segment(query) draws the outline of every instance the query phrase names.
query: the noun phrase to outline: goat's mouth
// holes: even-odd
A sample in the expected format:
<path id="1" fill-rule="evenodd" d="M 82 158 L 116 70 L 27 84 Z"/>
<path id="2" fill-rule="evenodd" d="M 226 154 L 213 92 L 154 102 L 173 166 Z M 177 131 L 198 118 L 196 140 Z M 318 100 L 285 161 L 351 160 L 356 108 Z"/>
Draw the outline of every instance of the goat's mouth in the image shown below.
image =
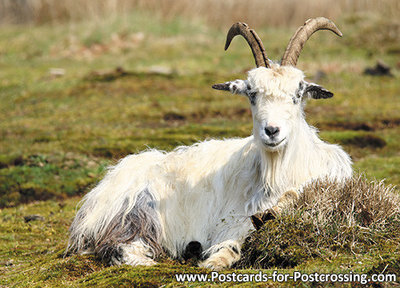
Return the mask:
<path id="1" fill-rule="evenodd" d="M 283 143 L 286 138 L 281 139 L 280 141 L 276 142 L 265 142 L 264 140 L 264 143 L 267 147 L 274 148 L 278 146 L 282 143 Z"/>

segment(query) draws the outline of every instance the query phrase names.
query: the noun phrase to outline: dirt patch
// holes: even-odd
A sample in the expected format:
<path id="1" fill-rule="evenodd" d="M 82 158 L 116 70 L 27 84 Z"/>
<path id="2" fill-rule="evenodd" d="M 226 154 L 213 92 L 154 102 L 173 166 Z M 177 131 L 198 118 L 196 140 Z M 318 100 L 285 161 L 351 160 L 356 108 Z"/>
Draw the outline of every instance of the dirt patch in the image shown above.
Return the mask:
<path id="1" fill-rule="evenodd" d="M 33 221 L 44 221 L 45 219 L 46 218 L 42 216 L 37 214 L 32 214 L 34 215 L 28 215 L 24 216 L 24 220 L 26 224 L 27 223 Z"/>
<path id="2" fill-rule="evenodd" d="M 321 123 L 318 127 L 322 130 L 337 130 L 341 131 L 345 130 L 362 131 L 375 131 L 381 129 L 389 129 L 394 128 L 400 125 L 400 119 L 396 118 L 392 119 L 378 119 L 374 121 L 362 122 L 333 122 Z"/>
<path id="3" fill-rule="evenodd" d="M 246 115 L 251 116 L 250 110 L 246 108 L 236 108 L 231 111 L 231 115 L 236 116 L 241 116 L 239 117 Z"/>
<path id="4" fill-rule="evenodd" d="M 365 75 L 376 76 L 388 76 L 393 77 L 393 75 L 390 70 L 391 70 L 391 67 L 389 66 L 381 60 L 378 60 L 377 64 L 373 67 L 368 67 L 364 70 L 363 74 Z"/>
<path id="5" fill-rule="evenodd" d="M 33 154 L 34 155 L 22 156 L 22 155 L 6 157 L 7 158 L 0 159 L 0 169 L 9 168 L 9 167 L 18 166 L 40 167 L 43 167 L 44 165 L 49 163 L 49 162 L 46 156 Z"/>
<path id="6" fill-rule="evenodd" d="M 362 148 L 381 148 L 385 146 L 386 146 L 386 141 L 383 139 L 377 136 L 373 135 L 359 135 L 351 138 L 343 139 L 340 142 L 345 145 L 350 145 Z"/>
<path id="7" fill-rule="evenodd" d="M 218 117 L 230 119 L 236 119 L 244 117 L 249 117 L 249 119 L 251 118 L 251 114 L 250 110 L 246 108 L 242 108 L 234 107 L 235 108 L 226 109 L 222 111 L 215 111 L 204 109 L 195 112 L 190 115 L 190 118 L 197 121 L 201 121 L 205 119 L 212 118 L 216 118 Z"/>
<path id="8" fill-rule="evenodd" d="M 88 75 L 87 75 L 85 79 L 89 81 L 107 82 L 116 80 L 116 79 L 131 75 L 131 72 L 126 71 L 123 67 L 118 67 L 113 70 L 107 70 L 93 71 Z"/>
<path id="9" fill-rule="evenodd" d="M 7 167 L 14 166 L 20 166 L 24 165 L 24 159 L 22 155 L 17 155 L 19 156 L 15 156 L 5 157 L 1 159 L 0 160 L 0 169 L 9 168 Z"/>
<path id="10" fill-rule="evenodd" d="M 163 119 L 166 121 L 182 121 L 186 120 L 186 117 L 184 115 L 174 112 L 168 112 L 164 114 Z"/>
<path id="11" fill-rule="evenodd" d="M 124 147 L 114 146 L 98 146 L 93 148 L 91 154 L 97 157 L 102 157 L 112 159 L 120 159 L 132 153 L 132 149 Z"/>
<path id="12" fill-rule="evenodd" d="M 326 130 L 333 129 L 334 127 L 334 130 L 344 130 L 363 131 L 374 131 L 375 129 L 373 126 L 367 123 L 347 122 L 331 122 L 333 123 L 328 123 L 324 125 L 322 125 L 325 131 Z"/>
<path id="13" fill-rule="evenodd" d="M 384 119 L 380 120 L 380 124 L 381 126 L 379 127 L 386 128 L 394 128 L 400 125 L 400 118 L 397 118 L 393 119 Z"/>
<path id="14" fill-rule="evenodd" d="M 155 69 L 151 67 L 146 71 L 130 71 L 126 70 L 122 67 L 117 67 L 114 69 L 102 70 L 94 71 L 90 72 L 84 79 L 87 81 L 98 82 L 110 82 L 125 77 L 134 77 L 143 78 L 147 76 L 156 76 L 168 78 L 173 78 L 177 74 L 173 71 L 169 73 L 165 71 Z"/>

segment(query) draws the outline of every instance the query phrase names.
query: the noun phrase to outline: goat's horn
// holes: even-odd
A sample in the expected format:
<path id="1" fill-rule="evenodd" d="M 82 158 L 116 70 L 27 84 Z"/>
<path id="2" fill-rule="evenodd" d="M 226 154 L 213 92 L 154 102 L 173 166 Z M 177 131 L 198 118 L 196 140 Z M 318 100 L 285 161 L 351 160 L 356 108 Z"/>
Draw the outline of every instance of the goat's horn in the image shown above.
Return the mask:
<path id="1" fill-rule="evenodd" d="M 290 40 L 287 47 L 285 52 L 282 58 L 281 65 L 289 65 L 296 66 L 297 61 L 304 45 L 313 33 L 319 30 L 329 30 L 333 32 L 337 35 L 341 37 L 343 35 L 333 22 L 328 19 L 324 17 L 317 17 L 319 18 L 308 19 L 303 26 L 300 26 Z"/>
<path id="2" fill-rule="evenodd" d="M 269 61 L 266 55 L 264 47 L 262 42 L 254 30 L 249 28 L 246 23 L 239 22 L 232 25 L 228 33 L 225 46 L 225 50 L 227 50 L 232 40 L 236 35 L 240 35 L 244 37 L 249 45 L 252 51 L 255 61 L 257 67 L 263 66 L 269 68 L 270 68 Z"/>

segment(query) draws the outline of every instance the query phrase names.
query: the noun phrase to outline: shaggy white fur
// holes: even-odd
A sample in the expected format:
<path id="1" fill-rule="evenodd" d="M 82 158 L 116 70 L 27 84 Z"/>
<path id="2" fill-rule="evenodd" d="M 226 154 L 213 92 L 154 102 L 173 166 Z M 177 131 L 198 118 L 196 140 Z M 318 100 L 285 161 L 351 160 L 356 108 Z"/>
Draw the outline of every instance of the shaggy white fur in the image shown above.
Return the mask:
<path id="1" fill-rule="evenodd" d="M 211 269 L 218 270 L 229 267 L 240 258 L 240 246 L 252 228 L 250 216 L 274 206 L 285 191 L 291 190 L 300 191 L 303 185 L 315 179 L 324 178 L 341 181 L 352 175 L 351 159 L 338 145 L 327 144 L 318 138 L 316 130 L 306 123 L 303 113 L 303 104 L 306 97 L 319 98 L 312 95 L 306 95 L 308 86 L 319 87 L 322 94 L 328 92 L 317 85 L 305 83 L 303 72 L 293 67 L 282 67 L 274 63 L 270 69 L 261 67 L 250 71 L 247 80 L 239 80 L 227 83 L 231 92 L 246 95 L 250 98 L 254 125 L 253 136 L 242 139 L 212 140 L 201 142 L 189 147 L 180 147 L 169 153 L 151 150 L 124 158 L 110 170 L 102 181 L 84 197 L 83 203 L 70 229 L 69 250 L 75 252 L 94 252 L 107 259 L 113 264 L 150 265 L 155 263 L 152 259 L 163 250 L 174 257 L 181 257 L 190 241 L 198 241 L 204 250 L 202 254 L 204 260 L 200 265 Z M 271 126 L 279 128 L 274 135 L 266 135 L 266 128 Z"/>

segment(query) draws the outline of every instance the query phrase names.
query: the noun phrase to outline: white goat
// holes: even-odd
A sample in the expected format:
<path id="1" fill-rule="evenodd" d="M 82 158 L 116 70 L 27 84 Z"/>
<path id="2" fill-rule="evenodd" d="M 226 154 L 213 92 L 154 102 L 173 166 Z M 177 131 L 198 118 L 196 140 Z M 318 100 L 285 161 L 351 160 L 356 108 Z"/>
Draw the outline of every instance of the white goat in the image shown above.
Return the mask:
<path id="1" fill-rule="evenodd" d="M 248 233 L 253 229 L 250 216 L 273 207 L 286 191 L 299 191 L 304 184 L 315 179 L 324 178 L 341 181 L 352 175 L 351 159 L 339 146 L 328 144 L 318 138 L 317 131 L 306 123 L 302 109 L 306 98 L 319 99 L 333 97 L 332 93 L 315 84 L 306 83 L 302 72 L 294 67 L 304 43 L 318 29 L 328 29 L 341 36 L 336 26 L 326 18 L 315 18 L 307 21 L 292 38 L 280 64 L 274 64 L 267 58 L 262 44 L 256 33 L 243 23 L 234 24 L 228 33 L 226 49 L 234 36 L 241 34 L 251 46 L 257 67 L 248 73 L 248 79 L 216 84 L 213 88 L 247 96 L 250 100 L 254 127 L 252 136 L 243 139 L 209 140 L 187 147 L 179 147 L 168 153 L 152 150 L 126 157 L 110 170 L 102 181 L 84 197 L 82 206 L 76 216 L 70 229 L 69 251 L 81 253 L 94 253 L 111 264 L 150 265 L 156 264 L 154 259 L 163 252 L 179 259 L 195 256 L 201 259 L 200 266 L 218 270 L 229 267 L 239 259 L 241 245 Z"/>

